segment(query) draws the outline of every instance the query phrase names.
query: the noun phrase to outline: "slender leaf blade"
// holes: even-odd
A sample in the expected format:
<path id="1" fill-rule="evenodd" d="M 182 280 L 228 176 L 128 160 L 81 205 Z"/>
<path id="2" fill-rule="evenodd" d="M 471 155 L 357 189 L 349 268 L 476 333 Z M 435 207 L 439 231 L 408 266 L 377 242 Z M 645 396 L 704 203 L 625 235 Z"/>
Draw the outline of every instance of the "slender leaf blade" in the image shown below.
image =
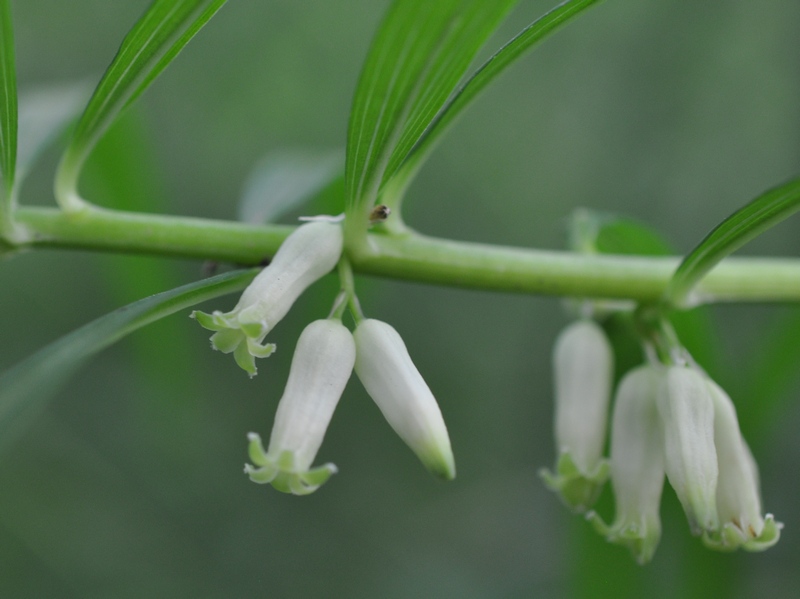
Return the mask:
<path id="1" fill-rule="evenodd" d="M 665 293 L 665 297 L 671 305 L 680 306 L 686 303 L 695 303 L 702 298 L 689 298 L 693 289 L 701 279 L 723 259 L 750 241 L 795 213 L 800 207 L 800 178 L 796 178 L 778 187 L 769 190 L 729 216 L 713 229 L 684 259 L 675 272 Z"/>
<path id="2" fill-rule="evenodd" d="M 14 42 L 12 18 L 9 0 L 0 0 L 0 175 L 2 179 L 2 188 L 0 188 L 0 232 L 7 232 L 10 226 L 12 194 L 16 170 L 17 135 L 18 119 Z"/>
<path id="3" fill-rule="evenodd" d="M 190 284 L 137 301 L 102 317 L 76 330 L 45 347 L 0 375 L 0 445 L 4 445 L 34 419 L 61 385 L 84 363 L 92 356 L 129 334 L 155 321 L 207 300 L 243 289 L 257 273 L 258 269 L 231 272 Z"/>
<path id="4" fill-rule="evenodd" d="M 346 181 L 348 212 L 366 212 L 374 202 L 381 184 L 398 168 L 424 131 L 455 89 L 475 55 L 517 0 L 441 0 L 435 3 L 424 0 L 395 0 L 383 22 L 368 54 L 355 95 L 349 127 L 346 166 Z"/>
<path id="5" fill-rule="evenodd" d="M 57 178 L 57 197 L 68 208 L 80 207 L 83 203 L 77 196 L 76 190 L 78 176 L 87 156 L 98 140 L 114 121 L 122 110 L 133 102 L 154 80 L 194 36 L 224 4 L 226 0 L 155 0 L 144 14 L 125 37 L 114 59 L 99 83 L 80 120 L 70 143 L 62 159 Z"/>
<path id="6" fill-rule="evenodd" d="M 539 42 L 601 0 L 569 0 L 556 7 L 526 27 L 492 56 L 480 67 L 474 73 L 445 104 L 417 140 L 399 167 L 393 181 L 387 183 L 386 197 L 382 201 L 393 208 L 397 207 L 405 190 L 436 144 L 449 127 L 463 111 L 481 92 L 512 64 L 523 56 Z"/>

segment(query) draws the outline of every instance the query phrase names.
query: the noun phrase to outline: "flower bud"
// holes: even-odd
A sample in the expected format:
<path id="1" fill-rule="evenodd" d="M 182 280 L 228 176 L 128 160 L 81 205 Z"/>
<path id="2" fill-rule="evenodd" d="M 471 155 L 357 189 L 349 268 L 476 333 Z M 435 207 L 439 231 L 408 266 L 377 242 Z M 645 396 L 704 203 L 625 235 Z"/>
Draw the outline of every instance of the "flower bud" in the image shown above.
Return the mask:
<path id="1" fill-rule="evenodd" d="M 279 491 L 302 495 L 313 492 L 337 470 L 332 463 L 311 470 L 311 465 L 321 444 L 335 408 L 350 376 L 355 362 L 355 343 L 349 330 L 337 320 L 327 319 L 313 322 L 305 328 L 298 341 L 285 390 L 277 409 L 268 450 L 264 451 L 259 434 L 249 433 L 249 455 L 255 466 L 245 465 L 245 471 L 255 483 L 271 483 Z"/>
<path id="2" fill-rule="evenodd" d="M 216 332 L 211 338 L 212 347 L 224 353 L 233 353 L 237 364 L 252 376 L 256 375 L 255 359 L 269 356 L 275 349 L 275 344 L 263 344 L 263 340 L 271 329 L 284 317 L 296 300 L 306 288 L 333 269 L 339 260 L 344 245 L 341 224 L 324 221 L 315 221 L 298 227 L 283 243 L 269 265 L 263 269 L 243 293 L 235 308 L 226 314 L 215 310 L 211 315 L 196 310 L 192 315 L 203 327 Z"/>
<path id="3" fill-rule="evenodd" d="M 714 402 L 705 376 L 694 368 L 679 366 L 668 367 L 657 396 L 658 410 L 664 425 L 665 451 L 665 467 L 667 476 L 681 503 L 689 521 L 693 534 L 716 530 L 719 524 L 716 506 L 716 490 L 718 479 L 717 455 L 714 442 Z"/>
<path id="4" fill-rule="evenodd" d="M 779 540 L 781 524 L 776 522 L 771 514 L 762 517 L 757 465 L 746 443 L 742 437 L 733 403 L 725 391 L 712 381 L 708 380 L 715 411 L 714 420 L 714 433 L 719 471 L 716 502 L 720 523 L 720 530 L 706 533 L 703 539 L 707 546 L 721 550 L 734 550 L 741 546 L 748 550 L 755 551 L 767 549 Z"/>
<path id="5" fill-rule="evenodd" d="M 656 403 L 656 397 L 663 374 L 651 366 L 642 366 L 628 373 L 620 382 L 615 399 L 611 436 L 611 479 L 616 505 L 616 515 L 612 526 L 606 525 L 594 511 L 586 515 L 594 525 L 596 530 L 609 541 L 627 546 L 639 564 L 649 563 L 657 547 L 661 532 L 659 509 L 665 473 L 663 429 Z"/>
<path id="6" fill-rule="evenodd" d="M 608 475 L 608 464 L 601 456 L 605 444 L 609 399 L 612 387 L 613 365 L 613 351 L 601 327 L 592 320 L 582 320 L 569 325 L 559 336 L 554 346 L 555 434 L 558 461 L 555 474 L 545 470 L 540 473 L 548 487 L 558 493 L 567 504 L 577 511 L 583 511 L 594 503 Z"/>
<path id="7" fill-rule="evenodd" d="M 354 333 L 357 350 L 355 370 L 365 389 L 375 402 L 392 428 L 415 453 L 430 471 L 448 480 L 455 477 L 455 465 L 447 430 L 440 410 L 432 393 L 413 363 L 399 334 L 389 324 L 373 319 L 366 319 L 359 323 Z"/>

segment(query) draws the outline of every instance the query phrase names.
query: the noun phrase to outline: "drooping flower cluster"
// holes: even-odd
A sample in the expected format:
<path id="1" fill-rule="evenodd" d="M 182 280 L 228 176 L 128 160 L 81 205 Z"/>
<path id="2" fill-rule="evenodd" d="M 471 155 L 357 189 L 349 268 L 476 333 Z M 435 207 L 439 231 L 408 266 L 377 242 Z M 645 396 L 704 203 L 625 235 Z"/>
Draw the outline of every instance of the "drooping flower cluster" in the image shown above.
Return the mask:
<path id="1" fill-rule="evenodd" d="M 286 387 L 278 406 L 269 443 L 266 450 L 258 433 L 248 433 L 251 464 L 245 465 L 245 473 L 256 483 L 269 483 L 279 491 L 301 495 L 315 492 L 337 469 L 333 463 L 312 467 L 336 406 L 354 369 L 388 422 L 431 472 L 449 480 L 455 476 L 454 460 L 444 420 L 434 397 L 413 363 L 399 334 L 389 324 L 355 314 L 357 324 L 354 333 L 344 326 L 336 308 L 344 303 L 338 301 L 333 316 L 308 324 L 297 342 Z M 307 287 L 333 269 L 342 255 L 342 232 L 340 223 L 320 220 L 303 225 L 287 238 L 271 263 L 254 280 L 231 312 L 192 313 L 202 326 L 216 332 L 211 336 L 212 347 L 226 353 L 233 352 L 237 363 L 252 377 L 256 374 L 255 358 L 269 356 L 276 346 L 263 343 L 265 336 L 289 310 L 294 302 Z"/>
<path id="2" fill-rule="evenodd" d="M 741 434 L 734 406 L 729 396 L 698 367 L 683 359 L 667 366 L 655 360 L 626 374 L 618 385 L 614 401 L 610 448 L 610 476 L 616 504 L 616 517 L 609 526 L 594 511 L 587 514 L 595 529 L 609 541 L 627 546 L 640 564 L 651 560 L 661 536 L 659 509 L 665 475 L 681 502 L 693 534 L 701 536 L 706 547 L 729 552 L 740 547 L 755 552 L 777 543 L 782 525 L 770 514 L 762 515 L 757 466 Z M 597 440 L 605 433 L 611 378 L 599 374 L 610 372 L 610 348 L 597 340 L 603 329 L 594 323 L 582 322 L 570 326 L 560 339 L 554 352 L 556 396 L 556 439 L 559 452 L 558 475 L 544 474 L 545 482 L 577 511 L 586 511 L 599 493 L 602 443 Z"/>

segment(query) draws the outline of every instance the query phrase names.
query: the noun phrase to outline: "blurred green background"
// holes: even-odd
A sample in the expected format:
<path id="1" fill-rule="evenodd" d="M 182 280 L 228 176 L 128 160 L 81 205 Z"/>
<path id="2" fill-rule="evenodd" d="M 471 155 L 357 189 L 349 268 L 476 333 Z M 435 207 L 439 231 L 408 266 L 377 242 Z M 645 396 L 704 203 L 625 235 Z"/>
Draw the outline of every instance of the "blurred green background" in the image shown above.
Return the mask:
<path id="1" fill-rule="evenodd" d="M 790 306 L 721 306 L 706 310 L 714 352 L 705 365 L 737 402 L 744 431 L 761 466 L 765 507 L 787 525 L 779 545 L 763 554 L 713 554 L 692 537 L 671 490 L 665 492 L 662 543 L 652 564 L 638 568 L 624 549 L 604 543 L 541 486 L 536 469 L 553 464 L 550 353 L 554 337 L 568 319 L 560 300 L 468 291 L 363 278 L 358 285 L 366 313 L 395 325 L 441 404 L 456 455 L 459 477 L 448 485 L 432 479 L 391 430 L 353 377 L 317 459 L 336 462 L 341 471 L 319 493 L 299 499 L 253 484 L 242 474 L 248 430 L 268 434 L 296 339 L 306 322 L 326 315 L 337 283 L 328 277 L 308 293 L 272 335 L 280 350 L 251 382 L 230 358 L 209 350 L 206 333 L 183 314 L 164 320 L 101 354 L 59 393 L 32 429 L 0 456 L 0 597 L 341 597 L 355 598 L 676 597 L 797 597 L 800 586 L 797 498 L 800 491 L 800 311 Z M 719 220 L 762 191 L 800 173 L 800 3 L 794 0 L 712 2 L 608 0 L 534 51 L 482 97 L 447 137 L 410 191 L 406 221 L 426 233 L 477 241 L 554 248 L 565 245 L 567 216 L 578 206 L 626 214 L 658 228 L 679 252 L 686 252 Z M 276 149 L 342 148 L 355 79 L 386 0 L 236 0 L 219 13 L 101 144 L 83 182 L 87 197 L 103 206 L 233 219 L 243 180 L 261 155 Z M 73 252 L 36 251 L 0 263 L 0 370 L 93 318 L 147 295 L 202 277 L 200 263 Z M 148 4 L 145 0 L 34 0 L 13 2 L 20 88 L 79 79 L 98 80 L 125 33 Z M 748 254 L 800 256 L 800 226 L 795 218 L 747 247 Z M 50 205 L 52 172 L 59 153 L 47 153 L 23 191 L 23 202 Z M 553 4 L 524 0 L 488 48 L 496 47 Z M 599 507 L 608 519 L 614 506 L 607 490 Z M 206 308 L 230 308 L 236 298 L 225 298 Z"/>

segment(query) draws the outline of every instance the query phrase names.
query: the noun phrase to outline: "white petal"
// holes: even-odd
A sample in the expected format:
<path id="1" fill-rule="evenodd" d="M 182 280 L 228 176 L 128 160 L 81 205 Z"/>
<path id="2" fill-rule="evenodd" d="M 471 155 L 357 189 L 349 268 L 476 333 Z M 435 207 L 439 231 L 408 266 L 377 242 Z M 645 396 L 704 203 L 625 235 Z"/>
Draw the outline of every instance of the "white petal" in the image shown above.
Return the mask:
<path id="1" fill-rule="evenodd" d="M 337 320 L 327 319 L 313 322 L 305 328 L 298 341 L 285 390 L 278 407 L 267 453 L 271 456 L 277 456 L 288 451 L 294 455 L 294 471 L 303 472 L 309 469 L 321 444 L 335 408 L 350 376 L 355 360 L 355 345 L 350 331 Z"/>
<path id="2" fill-rule="evenodd" d="M 719 525 L 716 507 L 716 489 L 718 478 L 717 456 L 714 441 L 714 404 L 704 375 L 690 367 L 673 366 L 668 368 L 657 395 L 658 410 L 664 425 L 666 472 L 670 482 L 683 506 L 694 534 L 698 534 L 704 530 L 715 531 Z"/>
<path id="3" fill-rule="evenodd" d="M 360 322 L 354 333 L 357 347 L 355 370 L 360 380 L 391 426 L 418 456 L 428 469 L 446 479 L 452 479 L 455 475 L 455 467 L 449 438 L 440 409 L 431 391 L 414 365 L 400 336 L 389 324 L 376 320 L 368 319 Z"/>
<path id="4" fill-rule="evenodd" d="M 649 366 L 643 366 L 628 373 L 622 380 L 616 393 L 611 436 L 611 477 L 616 505 L 615 521 L 609 528 L 594 513 L 588 516 L 600 533 L 606 536 L 607 540 L 627 546 L 640 564 L 651 560 L 659 541 L 661 532 L 659 511 L 665 473 L 663 429 L 656 403 L 656 395 L 664 373 Z"/>
<path id="5" fill-rule="evenodd" d="M 592 320 L 581 320 L 570 325 L 559 335 L 554 347 L 554 383 L 556 399 L 555 412 L 555 432 L 558 455 L 569 453 L 574 463 L 585 476 L 591 473 L 600 461 L 605 444 L 609 401 L 611 392 L 613 371 L 613 354 L 612 349 L 601 327 Z"/>

